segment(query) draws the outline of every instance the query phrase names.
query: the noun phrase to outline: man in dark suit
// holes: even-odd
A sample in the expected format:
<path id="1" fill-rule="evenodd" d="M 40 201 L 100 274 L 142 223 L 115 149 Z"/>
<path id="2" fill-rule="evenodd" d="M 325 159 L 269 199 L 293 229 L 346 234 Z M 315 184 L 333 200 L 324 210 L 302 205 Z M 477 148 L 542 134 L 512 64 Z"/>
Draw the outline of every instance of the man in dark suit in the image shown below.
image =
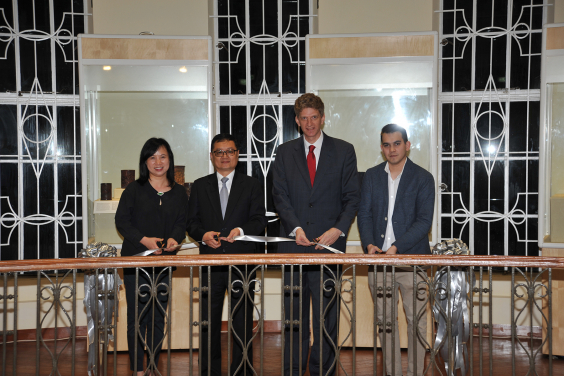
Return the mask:
<path id="1" fill-rule="evenodd" d="M 410 146 L 405 129 L 395 124 L 388 124 L 381 131 L 381 149 L 387 161 L 367 170 L 362 183 L 362 195 L 358 218 L 358 225 L 364 252 L 370 254 L 430 254 L 430 250 L 428 234 L 432 225 L 435 195 L 434 178 L 429 172 L 413 163 L 407 156 Z M 395 278 L 396 300 L 399 296 L 397 289 L 401 290 L 403 303 L 408 323 L 408 376 L 414 376 L 414 363 L 418 375 L 422 375 L 424 368 L 425 349 L 422 342 L 427 336 L 427 316 L 424 309 L 426 290 L 418 283 L 417 291 L 414 291 L 413 272 L 396 269 Z M 396 319 L 398 301 L 391 301 L 392 293 L 386 293 L 386 314 L 383 318 L 383 297 L 381 292 L 375 290 L 373 268 L 368 272 L 369 286 L 377 306 L 378 321 L 386 322 Z M 393 355 L 391 345 L 391 331 L 386 330 L 386 360 L 385 369 L 387 375 L 402 375 L 401 359 L 398 326 L 396 322 Z M 417 338 L 413 338 L 413 314 L 416 309 L 418 330 Z M 389 267 L 386 276 L 386 286 L 392 286 L 392 276 Z M 383 272 L 377 272 L 377 286 L 383 286 Z M 417 344 L 417 362 L 413 361 L 414 340 Z M 425 273 L 417 272 L 417 282 L 424 281 Z M 417 292 L 416 307 L 413 307 L 413 296 Z M 383 336 L 379 334 L 381 342 Z"/>
<path id="2" fill-rule="evenodd" d="M 242 254 L 255 253 L 257 248 L 256 243 L 240 241 L 234 241 L 234 237 L 241 235 L 259 235 L 264 232 L 266 222 L 263 189 L 258 180 L 235 171 L 239 153 L 234 136 L 227 134 L 218 134 L 212 140 L 210 158 L 215 168 L 216 172 L 195 181 L 191 191 L 188 210 L 187 233 L 195 240 L 203 242 L 200 248 L 200 254 Z M 201 375 L 208 375 L 208 365 L 211 365 L 211 375 L 221 375 L 221 329 L 223 304 L 226 291 L 231 289 L 233 328 L 235 334 L 232 338 L 233 350 L 231 369 L 231 375 L 252 375 L 252 348 L 251 341 L 253 322 L 254 277 L 253 266 L 232 266 L 231 282 L 229 278 L 229 267 L 225 266 L 211 267 L 211 283 L 209 291 L 201 295 L 202 320 L 208 320 L 210 326 L 201 333 L 202 341 L 199 360 Z M 200 277 L 201 285 L 208 286 L 208 268 L 206 267 Z M 211 334 L 211 348 L 208 356 L 208 329 Z M 208 317 L 208 299 L 211 299 L 211 310 Z M 242 357 L 246 347 L 247 358 Z"/>
<path id="3" fill-rule="evenodd" d="M 280 235 L 284 237 L 295 237 L 296 243 L 279 243 L 279 253 L 328 253 L 322 247 L 312 245 L 310 239 L 345 252 L 347 234 L 358 208 L 360 198 L 356 156 L 354 147 L 345 141 L 331 137 L 321 131 L 324 120 L 324 105 L 321 98 L 308 92 L 295 101 L 295 119 L 303 134 L 300 138 L 284 143 L 278 147 L 273 174 L 273 200 L 281 221 Z M 312 324 L 314 341 L 309 358 L 309 371 L 312 376 L 334 374 L 337 368 L 335 357 L 337 346 L 338 295 L 331 280 L 339 280 L 339 268 L 324 266 L 304 266 L 302 277 L 302 302 L 298 301 L 299 294 L 292 292 L 285 297 L 285 320 L 301 320 L 301 339 L 299 335 L 299 325 L 292 325 L 286 328 L 284 370 L 284 375 L 305 373 L 309 349 L 309 336 L 310 298 L 312 303 Z M 285 271 L 284 280 L 285 285 L 300 286 L 299 274 Z M 322 302 L 324 317 L 320 318 L 320 306 Z M 289 311 L 293 296 L 293 312 Z M 320 319 L 324 329 L 320 335 Z M 321 277 L 324 287 L 320 292 Z"/>

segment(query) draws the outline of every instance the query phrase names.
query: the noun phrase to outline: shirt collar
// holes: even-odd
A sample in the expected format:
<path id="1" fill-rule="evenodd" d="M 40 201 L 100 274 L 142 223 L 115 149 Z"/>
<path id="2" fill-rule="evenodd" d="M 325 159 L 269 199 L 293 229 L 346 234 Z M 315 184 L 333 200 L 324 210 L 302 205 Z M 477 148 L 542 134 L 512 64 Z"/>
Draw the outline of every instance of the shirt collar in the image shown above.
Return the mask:
<path id="1" fill-rule="evenodd" d="M 402 170 L 399 175 L 395 178 L 397 179 L 401 177 L 405 168 L 405 167 L 407 163 L 407 157 L 402 168 Z M 387 161 L 385 167 L 385 171 L 389 176 L 390 172 L 389 165 Z"/>
<path id="2" fill-rule="evenodd" d="M 309 152 L 309 147 L 310 145 L 314 145 L 316 149 L 320 149 L 322 146 L 324 135 L 323 131 L 321 131 L 320 136 L 313 144 L 310 144 L 305 138 L 305 137 L 303 138 L 304 142 L 304 146 L 307 152 Z"/>
<path id="3" fill-rule="evenodd" d="M 233 171 L 225 177 L 229 178 L 228 182 L 232 182 L 234 177 L 235 171 L 234 169 Z M 219 172 L 216 172 L 216 176 L 219 182 L 221 183 L 221 179 L 223 178 L 223 174 L 222 176 Z"/>

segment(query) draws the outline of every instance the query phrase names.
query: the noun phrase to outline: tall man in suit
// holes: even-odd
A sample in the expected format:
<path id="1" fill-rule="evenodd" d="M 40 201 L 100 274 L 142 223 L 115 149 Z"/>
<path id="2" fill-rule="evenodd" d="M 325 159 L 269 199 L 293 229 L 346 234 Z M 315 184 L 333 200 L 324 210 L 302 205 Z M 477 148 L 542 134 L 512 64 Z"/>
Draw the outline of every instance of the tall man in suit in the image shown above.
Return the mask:
<path id="1" fill-rule="evenodd" d="M 357 211 L 360 197 L 355 148 L 345 141 L 330 137 L 321 130 L 325 118 L 323 101 L 317 96 L 308 92 L 297 99 L 294 108 L 296 116 L 295 120 L 303 134 L 300 138 L 284 143 L 278 147 L 273 173 L 273 200 L 281 221 L 280 236 L 295 237 L 296 243 L 279 243 L 279 253 L 328 253 L 323 247 L 311 245 L 311 239 L 321 244 L 329 245 L 345 253 L 347 233 Z M 302 277 L 302 301 L 298 302 L 298 293 L 289 293 L 285 298 L 285 320 L 301 320 L 302 334 L 299 338 L 299 324 L 286 328 L 284 370 L 284 375 L 305 373 L 309 349 L 309 336 L 310 298 L 312 303 L 312 326 L 314 341 L 309 358 L 309 375 L 334 375 L 337 368 L 335 357 L 337 342 L 338 299 L 333 283 L 327 279 L 339 279 L 337 267 L 304 266 Z M 300 286 L 299 274 L 285 271 L 285 285 Z M 320 334 L 320 305 L 322 300 L 323 306 L 323 330 Z M 294 310 L 290 313 L 290 301 L 293 297 Z M 324 288 L 320 292 L 320 281 L 323 276 Z M 301 302 L 301 318 L 299 309 Z"/>
<path id="2" fill-rule="evenodd" d="M 263 190 L 259 180 L 235 171 L 239 154 L 235 138 L 229 134 L 218 134 L 212 139 L 210 158 L 217 172 L 194 181 L 188 206 L 187 233 L 195 240 L 203 242 L 200 248 L 200 254 L 247 254 L 256 252 L 256 243 L 240 241 L 234 241 L 234 237 L 241 235 L 259 235 L 264 232 L 266 222 Z M 231 281 L 229 279 L 229 267 L 223 266 L 211 267 L 211 283 L 209 292 L 203 295 L 200 302 L 202 306 L 202 320 L 209 320 L 208 328 L 202 332 L 202 346 L 199 359 L 201 375 L 208 375 L 208 362 L 211 366 L 211 375 L 221 375 L 221 328 L 223 304 L 226 292 L 231 289 L 233 328 L 236 335 L 233 336 L 233 353 L 230 375 L 252 375 L 252 350 L 251 341 L 253 322 L 253 308 L 254 294 L 252 266 L 243 266 L 232 267 Z M 201 279 L 203 286 L 208 286 L 208 268 L 203 268 Z M 211 352 L 208 356 L 208 329 L 211 332 Z M 211 310 L 208 315 L 208 299 L 211 299 Z M 249 284 L 248 289 L 243 288 L 241 281 L 245 284 Z M 247 359 L 242 358 L 246 347 Z M 232 286 L 232 281 L 239 281 Z"/>
<path id="3" fill-rule="evenodd" d="M 434 178 L 429 172 L 413 163 L 407 156 L 410 146 L 405 129 L 395 124 L 387 124 L 381 131 L 381 149 L 387 161 L 367 170 L 362 183 L 360 208 L 358 214 L 358 226 L 365 253 L 377 255 L 382 254 L 430 254 L 430 249 L 428 236 L 432 223 L 435 195 Z M 396 269 L 395 278 L 396 300 L 399 296 L 397 289 L 401 290 L 403 303 L 408 323 L 408 376 L 414 376 L 414 363 L 418 375 L 422 375 L 424 368 L 425 349 L 422 340 L 426 339 L 427 317 L 424 307 L 427 292 L 419 285 L 414 292 L 413 271 L 404 271 Z M 378 320 L 385 323 L 396 319 L 398 301 L 393 302 L 391 298 L 392 294 L 386 293 L 386 315 L 383 317 L 383 293 L 374 289 L 374 269 L 368 272 L 369 286 L 377 307 Z M 386 344 L 385 369 L 387 375 L 402 375 L 400 348 L 398 326 L 396 322 L 393 355 L 391 345 L 391 332 L 386 331 Z M 413 312 L 415 308 L 417 316 L 417 338 L 413 338 Z M 377 286 L 383 286 L 384 273 L 380 271 L 377 274 Z M 386 286 L 392 286 L 392 276 L 389 267 L 386 276 Z M 416 345 L 417 362 L 413 361 L 414 341 Z M 422 281 L 425 275 L 418 271 L 417 282 Z M 417 294 L 417 305 L 413 308 L 413 295 Z M 382 335 L 378 334 L 382 343 Z"/>

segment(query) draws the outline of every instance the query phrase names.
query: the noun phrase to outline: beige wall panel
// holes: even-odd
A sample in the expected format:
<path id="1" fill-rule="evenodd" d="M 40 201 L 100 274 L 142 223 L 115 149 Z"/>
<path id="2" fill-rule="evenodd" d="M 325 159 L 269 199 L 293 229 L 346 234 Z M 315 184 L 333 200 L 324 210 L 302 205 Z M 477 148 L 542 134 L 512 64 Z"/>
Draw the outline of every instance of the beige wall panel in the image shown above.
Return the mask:
<path id="1" fill-rule="evenodd" d="M 564 0 L 555 0 L 550 2 L 554 4 L 553 9 L 554 20 L 551 22 L 558 23 L 564 23 Z"/>
<path id="2" fill-rule="evenodd" d="M 564 27 L 555 27 L 553 28 L 547 28 L 546 49 L 549 50 L 560 49 L 564 49 Z"/>
<path id="3" fill-rule="evenodd" d="M 552 325 L 553 329 L 552 336 L 552 354 L 557 355 L 564 356 L 564 316 L 562 312 L 564 309 L 564 270 L 554 270 L 552 272 Z M 564 249 L 544 248 L 542 250 L 542 256 L 547 257 L 564 257 Z M 543 313 L 548 319 L 548 300 L 543 298 Z M 542 330 L 543 342 L 548 336 L 546 323 L 543 322 Z M 548 341 L 543 347 L 543 354 L 549 354 Z M 548 280 L 544 277 L 542 282 L 548 289 Z"/>
<path id="4" fill-rule="evenodd" d="M 168 0 L 164 1 L 144 0 L 93 0 L 93 29 L 95 34 L 130 34 L 137 35 L 144 31 L 149 31 L 157 35 L 208 35 L 208 0 Z"/>
<path id="5" fill-rule="evenodd" d="M 120 59 L 175 60 L 208 60 L 208 40 L 204 39 L 140 39 L 118 38 L 82 38 L 82 59 Z"/>
<path id="6" fill-rule="evenodd" d="M 433 48 L 434 38 L 432 35 L 408 35 L 404 36 L 384 36 L 362 37 L 332 38 L 311 38 L 309 48 L 311 59 L 330 58 L 354 58 L 377 57 L 412 56 L 433 56 L 434 52 Z"/>
<path id="7" fill-rule="evenodd" d="M 431 31 L 433 26 L 433 0 L 331 0 L 319 0 L 318 18 L 320 34 L 348 33 L 395 32 L 416 31 Z"/>

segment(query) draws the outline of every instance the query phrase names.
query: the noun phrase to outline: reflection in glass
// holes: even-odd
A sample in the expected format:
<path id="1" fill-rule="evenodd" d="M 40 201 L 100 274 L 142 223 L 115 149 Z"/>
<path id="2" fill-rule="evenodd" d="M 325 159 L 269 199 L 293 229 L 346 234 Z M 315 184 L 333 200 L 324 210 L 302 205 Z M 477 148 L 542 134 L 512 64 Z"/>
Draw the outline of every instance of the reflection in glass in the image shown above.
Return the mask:
<path id="1" fill-rule="evenodd" d="M 564 170 L 562 166 L 564 162 L 564 83 L 559 83 L 557 84 L 550 84 L 552 94 L 549 99 L 549 105 L 548 103 L 550 114 L 549 118 L 551 129 L 551 167 L 552 175 L 550 196 L 559 195 L 564 195 Z"/>
<path id="2" fill-rule="evenodd" d="M 409 156 L 413 161 L 427 170 L 431 168 L 430 153 L 432 121 L 431 110 L 431 88 L 401 88 L 398 89 L 340 90 L 320 90 L 318 95 L 323 99 L 325 106 L 325 123 L 324 130 L 328 135 L 345 140 L 353 144 L 357 152 L 358 166 L 358 171 L 364 171 L 384 161 L 380 148 L 380 133 L 383 126 L 389 123 L 395 123 L 406 128 L 411 145 Z"/>
<path id="3" fill-rule="evenodd" d="M 139 152 L 147 139 L 151 137 L 164 138 L 169 142 L 174 153 L 175 165 L 186 165 L 185 176 L 189 182 L 207 174 L 208 160 L 207 147 L 201 147 L 208 144 L 207 93 L 175 93 L 153 92 L 140 93 L 126 92 L 97 92 L 97 103 L 99 114 L 96 132 L 98 139 L 98 152 L 96 156 L 98 168 L 97 174 L 101 182 L 112 183 L 112 187 L 121 187 L 121 170 L 136 170 L 136 178 L 139 177 L 138 166 Z"/>

